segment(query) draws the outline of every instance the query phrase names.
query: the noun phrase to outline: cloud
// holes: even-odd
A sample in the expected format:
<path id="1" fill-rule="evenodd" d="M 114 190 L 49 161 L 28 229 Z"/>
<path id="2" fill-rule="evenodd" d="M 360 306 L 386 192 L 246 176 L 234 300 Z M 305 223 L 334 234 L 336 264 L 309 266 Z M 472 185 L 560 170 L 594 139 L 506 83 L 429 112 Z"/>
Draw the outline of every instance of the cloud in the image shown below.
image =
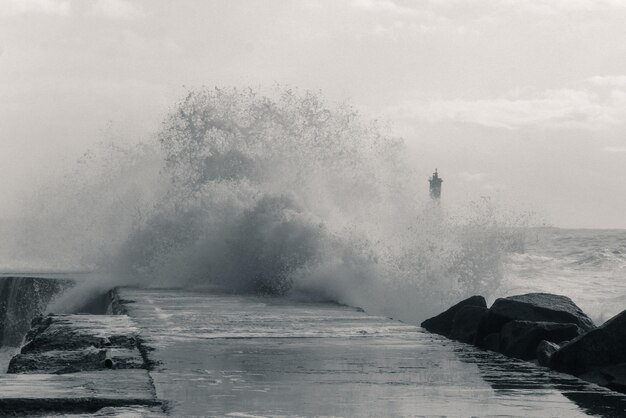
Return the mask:
<path id="1" fill-rule="evenodd" d="M 306 10 L 318 10 L 323 8 L 322 3 L 318 0 L 303 0 L 302 3 L 302 7 Z"/>
<path id="2" fill-rule="evenodd" d="M 570 12 L 582 12 L 609 11 L 619 9 L 626 9 L 626 2 L 619 0 L 525 0 L 521 1 L 517 0 L 502 0 L 503 4 L 508 7 L 518 8 L 519 10 L 531 13 L 554 15 Z"/>
<path id="3" fill-rule="evenodd" d="M 462 99 L 440 100 L 427 102 L 421 101 L 406 101 L 390 108 L 383 112 L 384 117 L 405 123 L 412 121 L 424 121 L 432 123 L 449 122 L 470 123 L 494 128 L 513 129 L 525 127 L 567 127 L 596 128 L 621 123 L 626 112 L 626 102 L 617 95 L 610 95 L 608 98 L 586 90 L 561 89 L 547 91 L 532 97 L 508 97 L 472 100 Z"/>
<path id="4" fill-rule="evenodd" d="M 14 16 L 33 13 L 38 14 L 43 14 L 61 16 L 66 16 L 70 14 L 71 8 L 71 4 L 69 0 L 2 0 L 0 3 L 0 16 Z"/>
<path id="5" fill-rule="evenodd" d="M 95 0 L 92 4 L 89 12 L 87 13 L 93 16 L 99 16 L 114 19 L 122 19 L 129 20 L 141 18 L 145 16 L 143 9 L 139 6 L 127 0 Z"/>
<path id="6" fill-rule="evenodd" d="M 626 75 L 613 75 L 611 76 L 597 76 L 591 77 L 587 80 L 592 84 L 597 86 L 622 87 L 626 87 Z"/>
<path id="7" fill-rule="evenodd" d="M 482 173 L 480 172 L 476 173 L 466 172 L 468 171 L 464 171 L 459 173 L 459 177 L 464 181 L 469 182 L 475 182 L 483 180 L 487 175 L 486 173 Z"/>
<path id="8" fill-rule="evenodd" d="M 68 16 L 74 12 L 81 13 L 81 10 L 86 10 L 85 15 L 95 16 L 113 19 L 135 19 L 143 17 L 145 14 L 142 8 L 138 5 L 128 0 L 93 0 L 86 2 L 75 0 L 0 0 L 0 16 L 15 16 L 27 14 L 41 14 L 57 16 Z"/>
<path id="9" fill-rule="evenodd" d="M 373 34 L 397 38 L 400 32 L 423 34 L 441 30 L 454 33 L 468 33 L 470 27 L 479 31 L 491 25 L 502 24 L 515 20 L 533 18 L 546 18 L 552 20 L 560 17 L 571 20 L 572 14 L 577 14 L 587 20 L 594 18 L 603 19 L 610 13 L 626 10 L 626 1 L 622 0 L 472 0 L 424 0 L 420 1 L 400 0 L 351 0 L 350 6 L 354 9 L 369 13 L 377 17 Z M 395 20 L 390 24 L 389 19 Z"/>
<path id="10" fill-rule="evenodd" d="M 626 146 L 606 146 L 602 148 L 603 151 L 611 153 L 626 153 Z"/>
<path id="11" fill-rule="evenodd" d="M 485 17 L 510 13 L 519 13 L 554 16 L 570 13 L 609 12 L 620 10 L 626 10 L 626 2 L 622 0 L 474 0 L 470 3 L 466 0 L 426 0 L 418 2 L 412 2 L 397 0 L 352 0 L 351 4 L 354 8 L 382 14 L 393 14 L 397 16 L 411 16 L 426 13 L 431 13 L 443 16 L 465 18 L 476 18 L 481 19 Z"/>
<path id="12" fill-rule="evenodd" d="M 404 33 L 415 34 L 425 34 L 434 33 L 438 31 L 455 32 L 459 33 L 463 31 L 465 27 L 454 22 L 443 14 L 438 11 L 433 9 L 426 3 L 408 3 L 411 7 L 399 4 L 398 2 L 391 0 L 353 0 L 351 4 L 353 8 L 374 15 L 376 20 L 371 33 L 377 36 L 389 38 L 397 41 Z"/>
<path id="13" fill-rule="evenodd" d="M 493 25 L 502 25 L 514 21 L 542 18 L 554 21 L 560 18 L 570 20 L 574 14 L 587 20 L 594 19 L 604 19 L 610 14 L 626 10 L 626 1 L 622 0 L 474 0 L 470 2 L 466 0 L 423 0 L 419 1 L 401 0 L 352 0 L 348 4 L 352 9 L 371 14 L 376 20 L 373 26 L 373 35 L 398 39 L 400 35 L 405 33 L 421 35 L 439 32 L 463 34 L 474 31 L 482 31 Z"/>
<path id="14" fill-rule="evenodd" d="M 466 0 L 429 0 L 423 3 L 423 4 L 442 9 L 464 8 L 517 12 L 523 12 L 533 14 L 556 15 L 571 12 L 582 12 L 609 11 L 621 9 L 626 9 L 626 3 L 622 0 L 473 0 L 471 3 Z"/>
<path id="15" fill-rule="evenodd" d="M 409 21 L 395 20 L 389 23 L 377 23 L 374 27 L 373 31 L 375 35 L 390 38 L 394 40 L 399 40 L 404 33 L 414 34 L 430 34 L 443 31 L 447 33 L 455 33 L 460 35 L 465 33 L 465 27 L 461 25 L 457 25 L 447 19 L 442 17 L 431 16 L 418 21 Z"/>
<path id="16" fill-rule="evenodd" d="M 355 8 L 367 11 L 400 15 L 415 15 L 420 13 L 420 11 L 416 9 L 399 5 L 392 0 L 353 0 L 351 5 Z"/>

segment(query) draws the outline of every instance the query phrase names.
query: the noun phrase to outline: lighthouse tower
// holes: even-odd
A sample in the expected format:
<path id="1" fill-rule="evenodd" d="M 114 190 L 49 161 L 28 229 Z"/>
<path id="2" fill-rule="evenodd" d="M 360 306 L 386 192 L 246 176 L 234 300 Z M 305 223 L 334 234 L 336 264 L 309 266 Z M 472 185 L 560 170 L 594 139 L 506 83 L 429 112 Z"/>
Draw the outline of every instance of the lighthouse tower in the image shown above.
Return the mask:
<path id="1" fill-rule="evenodd" d="M 441 184 L 443 181 L 438 175 L 437 169 L 436 168 L 433 174 L 429 179 L 430 187 L 430 197 L 435 200 L 439 199 L 441 195 Z"/>

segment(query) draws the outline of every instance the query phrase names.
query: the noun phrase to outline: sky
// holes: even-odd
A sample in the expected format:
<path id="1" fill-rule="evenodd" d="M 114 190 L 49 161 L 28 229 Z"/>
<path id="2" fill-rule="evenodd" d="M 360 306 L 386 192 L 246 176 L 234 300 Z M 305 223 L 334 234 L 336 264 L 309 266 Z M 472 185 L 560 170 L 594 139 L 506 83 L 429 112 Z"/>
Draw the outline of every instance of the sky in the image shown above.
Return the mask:
<path id="1" fill-rule="evenodd" d="M 111 126 L 137 141 L 150 137 L 159 127 L 160 121 L 189 88 L 204 86 L 270 86 L 278 83 L 322 92 L 332 102 L 350 101 L 367 116 L 387 122 L 392 133 L 405 138 L 416 167 L 416 182 L 422 182 L 427 194 L 427 178 L 436 166 L 443 178 L 443 202 L 452 205 L 486 196 L 505 201 L 536 214 L 536 219 L 552 226 L 582 228 L 626 228 L 626 1 L 616 0 L 245 0 L 0 0 L 0 165 L 2 169 L 0 219 L 20 213 L 20 194 L 76 159 L 104 136 Z"/>

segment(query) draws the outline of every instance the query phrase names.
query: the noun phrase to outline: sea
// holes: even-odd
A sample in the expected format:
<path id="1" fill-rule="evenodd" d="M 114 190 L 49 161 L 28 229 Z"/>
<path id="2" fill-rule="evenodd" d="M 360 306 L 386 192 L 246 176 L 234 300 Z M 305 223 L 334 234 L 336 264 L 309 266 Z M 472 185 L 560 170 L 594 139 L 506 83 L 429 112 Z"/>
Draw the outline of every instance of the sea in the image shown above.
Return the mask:
<path id="1" fill-rule="evenodd" d="M 598 324 L 602 323 L 626 309 L 626 230 L 612 229 L 576 229 L 538 228 L 529 230 L 526 235 L 526 244 L 523 251 L 509 255 L 506 260 L 502 285 L 496 295 L 503 296 L 533 292 L 547 292 L 565 295 L 569 297 Z"/>

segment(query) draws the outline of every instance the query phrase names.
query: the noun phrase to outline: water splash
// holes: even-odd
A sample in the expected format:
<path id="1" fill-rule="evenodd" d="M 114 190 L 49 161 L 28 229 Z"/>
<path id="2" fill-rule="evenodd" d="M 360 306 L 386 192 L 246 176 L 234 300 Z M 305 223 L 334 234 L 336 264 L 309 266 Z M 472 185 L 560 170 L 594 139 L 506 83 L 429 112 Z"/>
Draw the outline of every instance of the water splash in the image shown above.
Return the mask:
<path id="1" fill-rule="evenodd" d="M 460 218 L 450 218 L 440 206 L 431 204 L 412 167 L 402 140 L 386 135 L 376 122 L 367 121 L 349 105 L 329 105 L 319 94 L 279 88 L 266 95 L 250 89 L 215 89 L 192 90 L 166 118 L 158 135 L 158 150 L 115 154 L 115 166 L 106 177 L 96 176 L 96 190 L 112 190 L 113 195 L 97 196 L 91 204 L 98 207 L 95 225 L 115 225 L 114 234 L 94 235 L 104 241 L 86 258 L 113 279 L 107 285 L 130 282 L 151 286 L 215 287 L 237 292 L 256 292 L 331 299 L 405 319 L 418 320 L 459 298 L 474 293 L 488 294 L 498 286 L 504 257 L 519 234 L 518 224 L 499 217 L 489 202 L 472 207 Z M 89 197 L 89 186 L 82 191 Z"/>

